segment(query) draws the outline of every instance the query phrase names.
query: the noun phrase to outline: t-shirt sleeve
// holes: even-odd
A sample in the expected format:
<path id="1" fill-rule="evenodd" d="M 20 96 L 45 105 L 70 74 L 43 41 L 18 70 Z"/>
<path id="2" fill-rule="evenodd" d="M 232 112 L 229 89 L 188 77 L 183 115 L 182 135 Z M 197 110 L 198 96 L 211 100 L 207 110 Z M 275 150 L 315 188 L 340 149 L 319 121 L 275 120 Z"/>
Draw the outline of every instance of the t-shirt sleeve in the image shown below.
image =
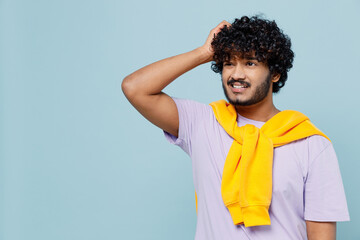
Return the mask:
<path id="1" fill-rule="evenodd" d="M 178 137 L 175 136 L 163 130 L 165 137 L 170 143 L 178 146 L 184 150 L 191 157 L 191 137 L 196 130 L 196 126 L 201 120 L 201 119 L 210 106 L 191 100 L 172 97 L 172 98 L 176 104 L 178 110 L 179 118 L 179 124 Z"/>
<path id="2" fill-rule="evenodd" d="M 326 221 L 349 221 L 350 219 L 342 180 L 337 157 L 332 144 L 325 138 L 319 136 L 313 138 L 312 147 L 309 148 L 309 167 L 307 177 L 305 182 L 304 197 L 304 216 L 305 220 L 325 222 Z M 311 151 L 315 148 L 320 149 L 320 151 Z"/>

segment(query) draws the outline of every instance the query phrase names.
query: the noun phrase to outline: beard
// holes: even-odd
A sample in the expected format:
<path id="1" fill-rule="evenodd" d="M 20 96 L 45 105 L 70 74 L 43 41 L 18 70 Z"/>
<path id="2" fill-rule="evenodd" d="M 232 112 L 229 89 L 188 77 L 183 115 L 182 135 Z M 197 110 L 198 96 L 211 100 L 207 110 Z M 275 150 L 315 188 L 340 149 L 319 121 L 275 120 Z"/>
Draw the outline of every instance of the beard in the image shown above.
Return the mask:
<path id="1" fill-rule="evenodd" d="M 224 81 L 222 81 L 222 85 L 223 87 L 224 93 L 229 103 L 235 106 L 249 106 L 260 102 L 268 95 L 270 87 L 271 81 L 271 74 L 268 74 L 270 75 L 266 77 L 265 81 L 260 84 L 260 85 L 256 87 L 255 92 L 248 100 L 242 100 L 236 99 L 234 100 L 229 97 L 228 93 L 224 84 Z M 238 82 L 242 82 L 241 80 Z"/>

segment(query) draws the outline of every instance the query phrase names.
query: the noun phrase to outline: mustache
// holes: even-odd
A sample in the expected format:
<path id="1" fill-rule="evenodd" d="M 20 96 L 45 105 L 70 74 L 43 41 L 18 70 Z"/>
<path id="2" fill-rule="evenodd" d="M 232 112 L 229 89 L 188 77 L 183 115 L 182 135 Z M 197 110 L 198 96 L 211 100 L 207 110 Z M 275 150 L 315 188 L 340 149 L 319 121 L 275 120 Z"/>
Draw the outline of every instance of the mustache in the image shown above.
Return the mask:
<path id="1" fill-rule="evenodd" d="M 239 80 L 231 79 L 228 81 L 228 85 L 230 85 L 236 82 L 241 83 L 239 84 L 243 85 L 247 87 L 250 87 L 251 85 L 251 84 L 243 80 Z"/>

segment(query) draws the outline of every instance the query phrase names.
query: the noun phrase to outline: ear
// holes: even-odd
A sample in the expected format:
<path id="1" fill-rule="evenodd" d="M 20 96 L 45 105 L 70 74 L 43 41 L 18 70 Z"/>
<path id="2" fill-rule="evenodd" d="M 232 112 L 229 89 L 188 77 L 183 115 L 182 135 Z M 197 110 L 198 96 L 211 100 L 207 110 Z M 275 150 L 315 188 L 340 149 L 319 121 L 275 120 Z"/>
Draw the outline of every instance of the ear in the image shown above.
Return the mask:
<path id="1" fill-rule="evenodd" d="M 279 81 L 281 75 L 278 73 L 274 73 L 271 79 L 272 82 L 274 83 L 278 81 Z"/>

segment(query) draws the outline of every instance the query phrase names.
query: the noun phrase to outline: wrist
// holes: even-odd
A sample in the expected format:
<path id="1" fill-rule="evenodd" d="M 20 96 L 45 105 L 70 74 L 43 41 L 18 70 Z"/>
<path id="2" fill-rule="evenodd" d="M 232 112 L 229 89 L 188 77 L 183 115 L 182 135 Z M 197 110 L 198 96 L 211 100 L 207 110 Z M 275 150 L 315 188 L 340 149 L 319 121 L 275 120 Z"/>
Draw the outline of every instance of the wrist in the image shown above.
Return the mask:
<path id="1" fill-rule="evenodd" d="M 205 48 L 207 47 L 205 47 L 203 46 L 199 47 L 193 50 L 198 54 L 199 58 L 200 63 L 201 62 L 200 64 L 203 64 L 209 62 L 213 60 L 213 52 L 210 51 L 212 50 Z"/>

